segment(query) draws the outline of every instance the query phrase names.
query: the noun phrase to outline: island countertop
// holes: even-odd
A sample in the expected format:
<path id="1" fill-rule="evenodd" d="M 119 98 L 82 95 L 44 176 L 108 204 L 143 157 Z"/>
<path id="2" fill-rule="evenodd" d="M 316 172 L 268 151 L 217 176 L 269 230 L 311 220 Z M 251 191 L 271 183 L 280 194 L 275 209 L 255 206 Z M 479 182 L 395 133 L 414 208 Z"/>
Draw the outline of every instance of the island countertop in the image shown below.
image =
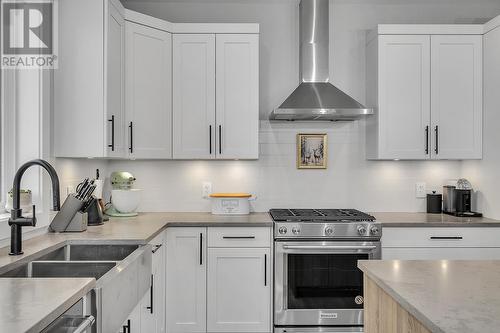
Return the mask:
<path id="1" fill-rule="evenodd" d="M 358 266 L 365 274 L 369 278 L 429 330 L 434 333 L 477 333 L 498 332 L 500 327 L 500 261 L 449 261 L 445 260 L 433 261 L 373 261 L 359 261 Z"/>

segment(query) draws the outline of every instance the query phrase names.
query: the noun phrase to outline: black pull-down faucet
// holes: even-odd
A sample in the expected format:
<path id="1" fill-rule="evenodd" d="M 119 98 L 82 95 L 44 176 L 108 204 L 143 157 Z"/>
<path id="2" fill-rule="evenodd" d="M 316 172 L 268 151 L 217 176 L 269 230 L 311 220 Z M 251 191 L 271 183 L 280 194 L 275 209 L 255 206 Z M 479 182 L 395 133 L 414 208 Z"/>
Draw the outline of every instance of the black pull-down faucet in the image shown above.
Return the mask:
<path id="1" fill-rule="evenodd" d="M 13 208 L 11 211 L 11 216 L 8 222 L 9 226 L 11 226 L 11 246 L 10 255 L 19 255 L 23 254 L 22 247 L 22 226 L 36 226 L 35 205 L 33 205 L 33 213 L 31 218 L 22 216 L 22 210 L 20 207 L 20 200 L 21 180 L 24 173 L 29 167 L 36 165 L 40 166 L 46 170 L 49 174 L 52 182 L 53 206 L 54 211 L 60 211 L 59 179 L 55 170 L 46 160 L 36 159 L 25 163 L 16 172 L 13 183 Z"/>

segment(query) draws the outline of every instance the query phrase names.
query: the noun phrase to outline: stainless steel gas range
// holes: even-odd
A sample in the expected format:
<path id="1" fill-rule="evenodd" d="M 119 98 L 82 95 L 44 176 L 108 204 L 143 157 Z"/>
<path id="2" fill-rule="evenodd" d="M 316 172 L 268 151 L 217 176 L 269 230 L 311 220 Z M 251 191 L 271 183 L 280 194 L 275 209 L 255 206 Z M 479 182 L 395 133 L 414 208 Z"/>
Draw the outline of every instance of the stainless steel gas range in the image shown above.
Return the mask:
<path id="1" fill-rule="evenodd" d="M 351 209 L 271 209 L 270 213 L 274 221 L 275 255 L 274 318 L 275 332 L 285 333 L 302 332 L 363 332 L 363 274 L 357 267 L 357 260 L 381 259 L 381 247 L 380 240 L 382 233 L 381 224 L 376 222 L 373 216 Z"/>

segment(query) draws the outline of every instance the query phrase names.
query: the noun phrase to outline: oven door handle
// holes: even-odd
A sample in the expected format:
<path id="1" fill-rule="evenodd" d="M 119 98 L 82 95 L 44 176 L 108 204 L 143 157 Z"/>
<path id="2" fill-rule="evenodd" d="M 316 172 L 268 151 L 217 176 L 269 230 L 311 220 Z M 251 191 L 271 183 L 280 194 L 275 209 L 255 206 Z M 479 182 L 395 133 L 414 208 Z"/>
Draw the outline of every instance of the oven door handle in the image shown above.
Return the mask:
<path id="1" fill-rule="evenodd" d="M 325 245 L 321 246 L 305 245 L 283 245 L 283 249 L 288 250 L 343 250 L 373 250 L 377 248 L 377 246 L 369 245 L 362 245 L 356 246 L 352 245 L 348 246 L 342 245 Z"/>

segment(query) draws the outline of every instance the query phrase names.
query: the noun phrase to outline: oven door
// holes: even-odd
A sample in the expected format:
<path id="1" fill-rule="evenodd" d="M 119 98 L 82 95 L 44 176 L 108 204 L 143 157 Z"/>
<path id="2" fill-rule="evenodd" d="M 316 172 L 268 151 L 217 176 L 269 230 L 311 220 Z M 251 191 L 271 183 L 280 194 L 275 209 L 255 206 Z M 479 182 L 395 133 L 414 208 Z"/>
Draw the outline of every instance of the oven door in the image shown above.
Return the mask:
<path id="1" fill-rule="evenodd" d="M 275 325 L 279 326 L 296 325 L 312 326 L 343 325 L 352 326 L 363 325 L 363 274 L 357 267 L 357 260 L 380 259 L 381 251 L 380 241 L 323 241 L 275 241 Z"/>

